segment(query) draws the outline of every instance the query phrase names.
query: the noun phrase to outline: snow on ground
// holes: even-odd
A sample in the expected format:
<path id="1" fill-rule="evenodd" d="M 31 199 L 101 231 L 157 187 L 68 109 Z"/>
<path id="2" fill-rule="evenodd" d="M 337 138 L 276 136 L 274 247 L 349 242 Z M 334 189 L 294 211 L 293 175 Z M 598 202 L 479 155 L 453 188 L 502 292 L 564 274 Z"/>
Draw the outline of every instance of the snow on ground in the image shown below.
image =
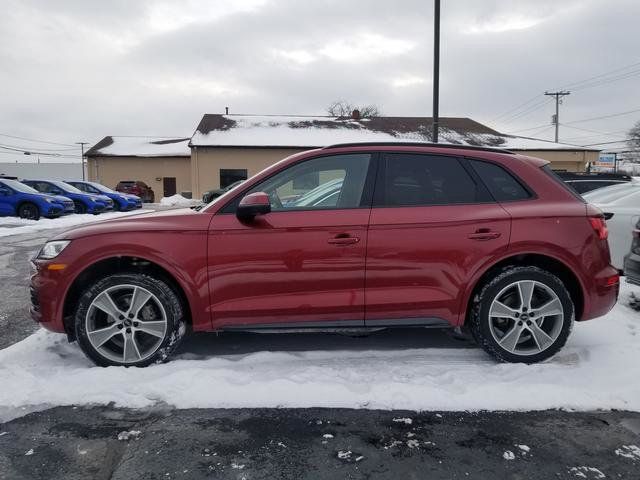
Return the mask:
<path id="1" fill-rule="evenodd" d="M 76 343 L 68 344 L 65 336 L 41 330 L 24 340 L 0 351 L 0 418 L 10 418 L 52 405 L 78 405 L 114 403 L 124 407 L 143 407 L 162 402 L 181 408 L 212 407 L 341 407 L 420 410 L 511 410 L 520 411 L 559 408 L 574 410 L 617 409 L 640 411 L 640 313 L 628 307 L 631 293 L 640 294 L 640 289 L 623 283 L 620 302 L 606 317 L 577 324 L 564 350 L 546 363 L 534 365 L 496 363 L 478 348 L 432 348 L 397 350 L 267 351 L 216 356 L 215 340 L 211 341 L 210 356 L 204 357 L 186 353 L 169 363 L 141 369 L 94 366 L 82 353 Z M 396 420 L 408 424 L 409 417 Z"/>
<path id="2" fill-rule="evenodd" d="M 160 201 L 159 205 L 163 207 L 189 207 L 193 205 L 197 205 L 201 203 L 200 200 L 188 199 L 179 194 L 174 195 L 169 197 L 163 197 Z"/>
<path id="3" fill-rule="evenodd" d="M 85 214 L 74 214 L 52 219 L 42 218 L 39 220 L 28 220 L 15 217 L 0 217 L 0 237 L 26 234 L 44 230 L 63 228 L 70 228 L 74 226 L 82 225 L 115 218 L 151 212 L 153 210 L 141 209 L 125 212 L 107 212 L 99 215 Z"/>

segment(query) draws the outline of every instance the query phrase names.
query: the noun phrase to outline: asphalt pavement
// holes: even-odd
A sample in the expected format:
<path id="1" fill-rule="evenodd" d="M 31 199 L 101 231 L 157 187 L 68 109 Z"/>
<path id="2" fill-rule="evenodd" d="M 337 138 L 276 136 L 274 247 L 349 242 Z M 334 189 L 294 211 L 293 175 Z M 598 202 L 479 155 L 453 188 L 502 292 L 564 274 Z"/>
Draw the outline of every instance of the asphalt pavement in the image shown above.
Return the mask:
<path id="1" fill-rule="evenodd" d="M 640 414 L 631 412 L 575 412 L 553 411 L 512 413 L 496 412 L 423 412 L 332 409 L 202 409 L 180 410 L 161 405 L 152 409 L 132 410 L 104 406 L 91 408 L 67 406 L 32 413 L 0 425 L 0 479 L 194 479 L 201 478 L 234 479 L 533 479 L 640 479 Z M 29 260 L 56 230 L 0 238 L 0 350 L 30 335 L 38 328 L 28 315 Z M 274 344 L 300 350 L 311 342 L 348 348 L 415 346 L 422 343 L 453 348 L 471 347 L 441 332 L 414 332 L 409 335 L 405 332 L 390 332 L 362 339 L 334 336 L 293 335 L 285 338 L 236 334 L 220 337 L 214 348 L 223 353 L 265 349 Z M 194 335 L 183 347 L 184 358 L 210 355 L 210 335 Z"/>

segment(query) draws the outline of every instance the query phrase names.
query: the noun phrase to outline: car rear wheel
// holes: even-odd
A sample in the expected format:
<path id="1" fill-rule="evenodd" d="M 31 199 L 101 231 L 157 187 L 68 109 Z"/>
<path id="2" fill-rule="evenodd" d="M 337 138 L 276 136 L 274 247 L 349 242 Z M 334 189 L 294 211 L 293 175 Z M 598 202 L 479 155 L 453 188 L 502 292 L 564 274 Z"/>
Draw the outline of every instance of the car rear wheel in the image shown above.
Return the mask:
<path id="1" fill-rule="evenodd" d="M 470 326 L 474 337 L 481 347 L 499 361 L 508 362 L 534 363 L 550 358 L 564 346 L 570 333 L 574 319 L 574 307 L 571 297 L 561 280 L 549 272 L 533 266 L 512 266 L 505 269 L 487 282 L 475 297 L 471 313 Z"/>
<path id="2" fill-rule="evenodd" d="M 80 299 L 75 317 L 75 331 L 80 346 L 86 355 L 99 366 L 132 366 L 143 367 L 153 363 L 160 363 L 166 361 L 180 343 L 186 328 L 181 301 L 172 288 L 164 281 L 145 274 L 133 273 L 112 275 L 102 279 L 86 290 Z"/>
<path id="3" fill-rule="evenodd" d="M 18 215 L 20 218 L 34 220 L 39 220 L 40 216 L 40 211 L 38 206 L 32 203 L 28 202 L 29 203 L 24 203 L 19 207 L 18 211 Z"/>

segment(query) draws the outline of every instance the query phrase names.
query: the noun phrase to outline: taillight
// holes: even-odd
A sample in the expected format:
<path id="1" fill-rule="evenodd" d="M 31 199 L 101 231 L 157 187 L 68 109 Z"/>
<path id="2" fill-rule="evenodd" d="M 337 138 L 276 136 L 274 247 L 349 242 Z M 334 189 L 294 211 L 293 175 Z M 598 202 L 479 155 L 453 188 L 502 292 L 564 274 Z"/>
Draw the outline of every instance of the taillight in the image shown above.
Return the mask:
<path id="1" fill-rule="evenodd" d="M 588 217 L 592 227 L 598 236 L 599 240 L 606 240 L 608 237 L 608 231 L 604 217 Z"/>
<path id="2" fill-rule="evenodd" d="M 635 254 L 639 254 L 640 256 L 640 230 L 636 228 L 633 232 L 633 236 L 632 251 Z"/>

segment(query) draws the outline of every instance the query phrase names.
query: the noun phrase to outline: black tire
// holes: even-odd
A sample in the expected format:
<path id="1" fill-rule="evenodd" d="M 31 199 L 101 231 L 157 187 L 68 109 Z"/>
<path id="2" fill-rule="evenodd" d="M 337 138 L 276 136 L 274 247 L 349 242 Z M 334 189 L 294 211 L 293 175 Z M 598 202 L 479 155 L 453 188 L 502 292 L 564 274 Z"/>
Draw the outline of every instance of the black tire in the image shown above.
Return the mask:
<path id="1" fill-rule="evenodd" d="M 470 331 L 478 344 L 488 353 L 500 362 L 519 363 L 534 363 L 543 361 L 555 355 L 565 344 L 573 326 L 575 309 L 571 297 L 563 283 L 560 279 L 551 273 L 535 266 L 509 266 L 498 272 L 483 285 L 475 296 L 471 308 L 469 322 Z M 511 285 L 520 281 L 534 281 L 552 290 L 560 301 L 563 313 L 556 316 L 553 320 L 557 326 L 557 337 L 543 350 L 537 353 L 529 354 L 519 354 L 508 351 L 495 338 L 491 328 L 489 313 L 492 304 L 498 295 Z M 532 334 L 528 333 L 531 342 L 535 341 Z"/>
<path id="2" fill-rule="evenodd" d="M 40 216 L 40 211 L 39 207 L 35 204 L 30 202 L 25 202 L 19 206 L 17 214 L 20 218 L 33 220 L 39 220 Z"/>
<path id="3" fill-rule="evenodd" d="M 138 273 L 125 273 L 111 275 L 101 279 L 86 289 L 79 300 L 74 319 L 74 325 L 76 337 L 82 350 L 96 365 L 106 367 L 106 366 L 145 367 L 151 364 L 166 362 L 181 342 L 186 330 L 186 321 L 184 317 L 184 310 L 180 298 L 172 288 L 164 281 L 146 274 Z M 154 352 L 140 361 L 127 363 L 115 361 L 106 357 L 95 348 L 89 339 L 87 333 L 87 314 L 93 301 L 99 294 L 112 287 L 123 285 L 142 287 L 154 295 L 160 302 L 166 314 L 167 326 L 164 336 Z"/>
<path id="4" fill-rule="evenodd" d="M 79 214 L 83 214 L 87 213 L 87 208 L 85 204 L 80 201 L 76 201 L 75 203 L 74 201 L 75 207 L 75 213 Z"/>

